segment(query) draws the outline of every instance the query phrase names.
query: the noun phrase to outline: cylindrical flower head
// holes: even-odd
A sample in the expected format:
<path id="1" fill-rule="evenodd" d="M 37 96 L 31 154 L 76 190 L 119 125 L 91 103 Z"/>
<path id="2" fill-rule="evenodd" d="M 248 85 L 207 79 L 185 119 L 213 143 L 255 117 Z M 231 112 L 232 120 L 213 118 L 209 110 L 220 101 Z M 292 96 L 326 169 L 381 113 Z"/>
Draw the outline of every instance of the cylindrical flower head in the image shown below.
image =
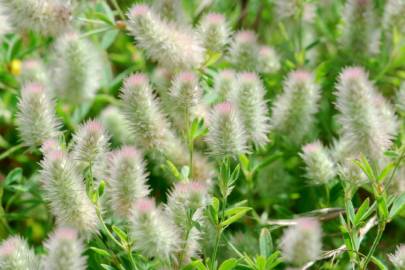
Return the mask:
<path id="1" fill-rule="evenodd" d="M 0 5 L 0 42 L 3 35 L 9 33 L 11 30 L 12 29 L 10 24 L 10 20 L 6 12 L 6 11 L 2 5 Z"/>
<path id="2" fill-rule="evenodd" d="M 211 114 L 209 121 L 209 132 L 207 138 L 207 142 L 212 154 L 215 156 L 223 157 L 227 156 L 234 157 L 247 152 L 246 141 L 246 136 L 244 132 L 243 126 L 232 103 L 228 102 L 224 102 L 215 106 Z"/>
<path id="3" fill-rule="evenodd" d="M 86 40 L 80 38 L 79 34 L 73 32 L 69 32 L 60 37 L 57 41 L 55 47 L 55 53 L 53 61 L 52 79 L 53 89 L 57 97 L 72 104 L 78 104 L 81 102 L 92 100 L 100 85 L 99 81 L 100 72 L 99 61 L 95 52 L 95 48 Z"/>
<path id="4" fill-rule="evenodd" d="M 208 13 L 202 20 L 199 26 L 199 32 L 203 41 L 204 46 L 208 51 L 215 52 L 220 52 L 224 49 L 228 42 L 230 34 L 230 30 L 225 18 L 222 14 L 214 13 Z"/>
<path id="5" fill-rule="evenodd" d="M 39 261 L 36 257 L 34 251 L 30 249 L 27 242 L 19 236 L 12 236 L 2 242 L 0 246 L 0 269 L 5 270 L 39 270 Z"/>
<path id="6" fill-rule="evenodd" d="M 147 183 L 147 175 L 144 162 L 141 155 L 138 150 L 130 146 L 124 146 L 113 154 L 111 159 L 109 168 L 110 172 L 110 183 L 108 187 L 112 206 L 119 216 L 123 218 L 129 218 L 131 208 L 136 201 L 138 199 L 146 197 L 149 193 L 149 189 Z"/>
<path id="7" fill-rule="evenodd" d="M 243 30 L 245 31 L 240 31 L 235 34 L 234 39 L 229 50 L 229 60 L 236 70 L 244 70 L 253 71 L 257 69 L 258 61 L 258 57 L 259 47 L 257 43 L 257 38 L 255 33 L 252 31 Z"/>
<path id="8" fill-rule="evenodd" d="M 262 46 L 259 50 L 258 63 L 258 72 L 263 73 L 273 73 L 277 72 L 280 68 L 280 61 L 279 57 L 274 49 L 270 47 L 266 46 Z"/>
<path id="9" fill-rule="evenodd" d="M 194 226 L 188 232 L 188 226 L 189 210 L 193 214 L 191 218 L 193 222 L 203 223 L 203 211 L 209 200 L 207 186 L 205 183 L 198 182 L 192 181 L 194 182 L 186 182 L 177 183 L 171 192 L 170 192 L 166 208 L 169 216 L 180 229 L 180 236 L 182 251 L 184 255 L 182 263 L 186 263 L 193 257 L 197 255 L 200 249 L 199 241 L 201 237 L 200 231 Z"/>
<path id="10" fill-rule="evenodd" d="M 99 120 L 111 136 L 112 141 L 116 144 L 128 144 L 132 143 L 136 140 L 133 135 L 129 129 L 129 123 L 122 112 L 118 108 L 111 106 L 109 106 L 102 111 L 100 115 Z"/>
<path id="11" fill-rule="evenodd" d="M 282 135 L 287 137 L 294 143 L 299 144 L 312 128 L 315 120 L 315 114 L 318 110 L 318 102 L 320 98 L 320 93 L 319 86 L 316 84 L 312 74 L 303 70 L 299 70 L 289 73 L 284 83 L 284 92 L 275 99 L 272 111 L 271 124 L 272 129 Z"/>
<path id="12" fill-rule="evenodd" d="M 57 140 L 53 139 L 48 139 L 50 140 L 46 140 L 41 146 L 41 151 L 43 155 L 45 155 L 49 153 L 54 151 L 58 151 L 62 150 L 62 145 Z"/>
<path id="13" fill-rule="evenodd" d="M 201 45 L 199 40 L 192 31 L 185 28 L 180 28 L 173 24 L 169 24 L 161 20 L 147 5 L 141 4 L 137 4 L 131 8 L 128 14 L 128 28 L 133 36 L 134 36 L 138 46 L 144 50 L 149 58 L 160 63 L 164 66 L 171 69 L 176 68 L 189 69 L 198 67 L 204 62 L 204 49 Z"/>
<path id="14" fill-rule="evenodd" d="M 159 208 L 157 208 L 153 199 L 145 198 L 136 201 L 133 207 L 130 223 L 130 234 L 135 243 L 133 248 L 138 251 L 144 256 L 158 258 L 164 261 L 167 261 L 171 259 L 177 251 L 179 247 L 179 236 L 174 224 L 171 221 Z"/>
<path id="15" fill-rule="evenodd" d="M 371 82 L 368 80 L 366 72 L 362 68 L 356 67 L 347 68 L 340 74 L 336 94 L 337 98 L 336 102 L 336 106 L 340 113 L 338 120 L 341 125 L 341 131 L 343 139 L 349 143 L 349 148 L 355 156 L 361 153 L 374 160 L 380 159 L 385 151 L 390 147 L 392 135 L 388 132 L 393 131 L 385 128 L 385 122 L 381 112 L 375 105 L 376 92 Z"/>
<path id="16" fill-rule="evenodd" d="M 96 166 L 105 162 L 105 156 L 108 151 L 109 145 L 109 137 L 106 133 L 105 129 L 99 121 L 95 120 L 89 120 L 80 126 L 75 134 L 74 134 L 72 142 L 73 146 L 72 153 L 72 157 L 78 164 L 84 168 L 88 166 Z"/>
<path id="17" fill-rule="evenodd" d="M 345 5 L 343 12 L 343 26 L 341 40 L 342 43 L 345 48 L 355 53 L 372 52 L 373 47 L 377 47 L 378 40 L 377 21 L 372 0 L 348 0 Z"/>
<path id="18" fill-rule="evenodd" d="M 277 16 L 279 20 L 288 18 L 298 14 L 300 7 L 300 1 L 294 0 L 276 0 L 275 2 L 274 0 L 275 8 L 275 13 Z"/>
<path id="19" fill-rule="evenodd" d="M 39 146 L 48 139 L 53 139 L 58 137 L 59 133 L 59 124 L 56 118 L 53 103 L 49 97 L 43 85 L 36 83 L 30 83 L 25 85 L 21 91 L 21 97 L 18 104 L 18 111 L 16 123 L 21 139 L 26 146 L 33 147 Z"/>
<path id="20" fill-rule="evenodd" d="M 402 244 L 398 246 L 396 252 L 393 254 L 388 255 L 388 257 L 391 262 L 398 270 L 401 270 L 405 269 L 405 245 L 403 244 Z"/>
<path id="21" fill-rule="evenodd" d="M 42 33 L 42 34 L 55 36 L 64 32 L 69 26 L 71 19 L 72 8 L 69 3 L 71 1 L 55 0 L 3 0 L 2 3 L 13 25 L 20 30 L 31 30 Z"/>
<path id="22" fill-rule="evenodd" d="M 214 90 L 216 93 L 218 97 L 218 101 L 220 102 L 229 101 L 235 90 L 236 86 L 236 75 L 234 71 L 232 70 L 226 69 L 221 71 L 215 76 L 214 81 Z"/>
<path id="23" fill-rule="evenodd" d="M 193 72 L 185 71 L 187 72 L 182 72 L 175 76 L 170 89 L 170 93 L 173 100 L 174 106 L 176 106 L 179 111 L 183 113 L 186 112 L 190 114 L 192 113 L 194 108 L 198 105 L 202 95 L 202 90 L 200 86 L 199 87 L 199 82 L 197 76 Z"/>
<path id="24" fill-rule="evenodd" d="M 83 256 L 84 250 L 83 244 L 76 230 L 71 228 L 65 227 L 60 227 L 53 233 L 44 245 L 47 250 L 48 254 L 44 258 L 42 264 L 42 270 L 83 270 L 87 269 L 86 257 Z"/>
<path id="25" fill-rule="evenodd" d="M 394 108 L 390 102 L 382 95 L 378 92 L 376 90 L 374 99 L 375 105 L 382 123 L 384 123 L 384 128 L 386 131 L 386 133 L 393 137 L 397 134 L 398 130 L 398 123 Z"/>
<path id="26" fill-rule="evenodd" d="M 311 182 L 316 185 L 325 184 L 331 180 L 335 175 L 335 167 L 333 162 L 329 154 L 322 144 L 318 141 L 305 145 L 301 154 L 300 155 L 304 161 L 306 166 L 306 175 Z"/>
<path id="27" fill-rule="evenodd" d="M 60 150 L 47 153 L 41 163 L 42 170 L 41 173 L 41 178 L 43 185 L 45 199 L 50 205 L 51 211 L 56 218 L 58 224 L 75 228 L 86 235 L 96 231 L 96 227 L 98 222 L 94 205 L 91 202 L 86 193 L 83 180 L 78 173 L 73 161 L 69 158 L 67 154 Z"/>
<path id="28" fill-rule="evenodd" d="M 317 220 L 312 218 L 302 218 L 297 220 L 296 225 L 289 228 L 284 231 L 281 241 L 281 249 L 283 257 L 285 261 L 299 267 L 303 266 L 308 262 L 317 259 L 320 254 L 322 245 L 322 235 L 321 226 Z"/>
<path id="29" fill-rule="evenodd" d="M 124 83 L 124 86 L 121 91 L 121 98 L 123 102 L 123 111 L 133 130 L 140 145 L 141 145 L 147 149 L 160 149 L 164 152 L 166 145 L 173 141 L 174 135 L 171 131 L 167 120 L 160 110 L 159 104 L 153 93 L 147 77 L 143 74 L 135 74 L 126 79 Z"/>
<path id="30" fill-rule="evenodd" d="M 20 78 L 21 83 L 38 82 L 45 85 L 47 84 L 49 79 L 48 78 L 45 68 L 43 64 L 40 60 L 36 59 L 31 59 L 24 61 L 22 64 Z"/>
<path id="31" fill-rule="evenodd" d="M 405 14 L 405 1 L 401 0 L 388 0 L 385 5 L 383 19 L 383 26 L 384 30 L 388 31 L 392 31 L 393 29 L 391 28 L 396 27 L 396 30 L 405 33 L 405 30 L 403 26 L 405 25 L 405 18 L 403 14 Z"/>
<path id="32" fill-rule="evenodd" d="M 268 111 L 267 105 L 264 99 L 264 87 L 258 76 L 254 73 L 240 73 L 238 77 L 236 90 L 233 99 L 237 107 L 239 115 L 243 125 L 248 140 L 256 145 L 261 146 L 268 142 L 267 135 L 270 129 Z"/>

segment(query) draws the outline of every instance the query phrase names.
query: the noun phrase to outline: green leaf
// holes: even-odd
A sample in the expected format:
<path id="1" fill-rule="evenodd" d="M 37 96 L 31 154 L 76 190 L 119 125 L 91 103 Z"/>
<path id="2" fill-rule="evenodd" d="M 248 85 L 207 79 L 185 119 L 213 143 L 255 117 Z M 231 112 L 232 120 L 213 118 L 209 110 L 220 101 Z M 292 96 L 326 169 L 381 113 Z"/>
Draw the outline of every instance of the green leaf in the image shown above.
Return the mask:
<path id="1" fill-rule="evenodd" d="M 169 160 L 167 160 L 166 163 L 167 166 L 166 167 L 172 174 L 176 179 L 180 179 L 181 177 L 180 178 L 180 173 L 174 164 Z"/>
<path id="2" fill-rule="evenodd" d="M 105 264 L 101 264 L 101 267 L 102 265 L 103 269 L 110 270 L 115 270 L 117 269 L 113 267 Z"/>
<path id="3" fill-rule="evenodd" d="M 101 198 L 104 193 L 105 189 L 105 181 L 103 180 L 101 180 L 99 185 L 98 188 L 98 197 Z"/>
<path id="4" fill-rule="evenodd" d="M 367 211 L 369 208 L 369 198 L 367 198 L 362 204 L 359 208 L 354 218 L 354 225 L 357 226 L 361 223 L 360 222 L 364 220 L 364 215 Z"/>
<path id="5" fill-rule="evenodd" d="M 263 228 L 261 231 L 259 241 L 260 255 L 266 258 L 267 257 L 272 253 L 273 249 L 273 244 L 271 235 L 270 231 L 266 228 Z"/>
<path id="6" fill-rule="evenodd" d="M 225 260 L 220 266 L 218 270 L 230 270 L 235 268 L 238 264 L 238 260 L 234 258 L 230 258 L 230 259 Z"/>
<path id="7" fill-rule="evenodd" d="M 90 247 L 90 249 L 94 251 L 96 253 L 102 256 L 106 256 L 109 257 L 111 256 L 109 252 L 103 249 L 98 248 L 94 247 Z"/>
<path id="8" fill-rule="evenodd" d="M 400 210 L 404 207 L 405 203 L 405 193 L 395 198 L 394 200 L 391 207 L 389 214 L 389 220 L 392 220 Z"/>
<path id="9" fill-rule="evenodd" d="M 348 214 L 349 220 L 350 220 L 352 224 L 354 224 L 355 216 L 355 211 L 352 203 L 349 199 L 348 203 L 348 207 L 347 212 L 348 210 L 347 216 Z"/>
<path id="10" fill-rule="evenodd" d="M 189 179 L 190 169 L 188 166 L 183 166 L 181 169 L 181 176 L 180 176 L 182 180 L 186 180 Z"/>
<path id="11" fill-rule="evenodd" d="M 22 172 L 23 172 L 22 168 L 16 168 L 9 172 L 4 182 L 6 186 L 11 184 L 15 182 L 20 182 L 22 178 Z"/>
<path id="12" fill-rule="evenodd" d="M 354 163 L 362 169 L 362 170 L 366 175 L 370 181 L 374 181 L 377 180 L 377 179 L 372 168 L 367 159 L 364 155 L 359 159 L 361 160 L 354 160 Z"/>
<path id="13" fill-rule="evenodd" d="M 220 223 L 221 227 L 225 228 L 231 224 L 235 222 L 244 216 L 247 212 L 251 210 L 251 208 L 249 207 L 237 207 L 235 208 L 226 210 L 225 213 L 225 217 L 230 216 L 224 221 Z"/>
<path id="14" fill-rule="evenodd" d="M 205 64 L 204 66 L 207 67 L 212 65 L 216 63 L 222 55 L 222 53 L 220 52 L 214 52 L 209 54 L 208 59 Z"/>
<path id="15" fill-rule="evenodd" d="M 393 163 L 389 163 L 382 171 L 378 177 L 378 182 L 382 182 L 387 176 L 395 167 L 395 164 Z"/>
<path id="16" fill-rule="evenodd" d="M 388 269 L 381 260 L 374 256 L 373 257 L 372 255 L 371 260 L 380 270 L 388 270 Z"/>
<path id="17" fill-rule="evenodd" d="M 209 268 L 206 268 L 204 264 L 199 260 L 198 261 L 194 261 L 190 263 L 190 264 L 183 268 L 181 269 L 184 270 L 206 270 Z"/>
<path id="18" fill-rule="evenodd" d="M 121 242 L 126 242 L 128 238 L 126 233 L 118 227 L 114 225 L 112 225 L 112 229 L 117 235 L 121 240 Z"/>

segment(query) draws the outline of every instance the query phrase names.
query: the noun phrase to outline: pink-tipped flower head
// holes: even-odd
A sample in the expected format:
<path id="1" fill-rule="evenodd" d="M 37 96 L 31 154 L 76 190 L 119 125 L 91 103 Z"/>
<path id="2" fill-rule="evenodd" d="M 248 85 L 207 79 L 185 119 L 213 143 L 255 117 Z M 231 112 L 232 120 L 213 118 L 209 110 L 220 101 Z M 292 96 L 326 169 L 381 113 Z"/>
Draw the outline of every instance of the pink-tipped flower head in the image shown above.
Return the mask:
<path id="1" fill-rule="evenodd" d="M 38 83 L 29 83 L 25 85 L 21 91 L 21 97 L 18 104 L 19 111 L 17 115 L 17 127 L 19 131 L 21 139 L 26 146 L 35 147 L 42 145 L 43 142 L 49 139 L 57 138 L 59 134 L 59 122 L 57 121 L 54 109 L 54 105 L 52 101 L 49 97 L 44 88 L 44 86 Z"/>
<path id="2" fill-rule="evenodd" d="M 263 73 L 273 73 L 277 72 L 280 68 L 280 59 L 277 53 L 273 48 L 266 46 L 261 46 L 259 50 L 258 56 L 259 60 L 258 63 L 258 72 Z"/>
<path id="3" fill-rule="evenodd" d="M 163 213 L 161 209 L 156 207 L 154 200 L 149 198 L 138 199 L 133 205 L 132 212 L 130 219 L 130 227 L 131 239 L 135 241 L 134 249 L 138 251 L 144 256 L 158 258 L 163 261 L 166 262 L 172 258 L 178 250 L 179 246 L 179 236 L 175 226 L 167 216 Z"/>
<path id="4" fill-rule="evenodd" d="M 130 212 L 133 205 L 138 199 L 146 197 L 149 193 L 149 189 L 147 183 L 147 175 L 144 162 L 141 153 L 135 148 L 131 146 L 124 146 L 119 150 L 114 152 L 110 158 L 109 175 L 110 182 L 108 187 L 110 194 L 111 203 L 116 212 L 119 217 L 127 219 L 129 218 Z"/>
<path id="5" fill-rule="evenodd" d="M 238 75 L 236 91 L 234 93 L 233 100 L 237 107 L 237 111 L 242 122 L 248 141 L 256 145 L 261 146 L 268 142 L 267 134 L 268 134 L 270 127 L 269 122 L 270 122 L 268 109 L 265 100 L 265 93 L 263 83 L 255 72 L 243 72 Z"/>
<path id="6" fill-rule="evenodd" d="M 49 203 L 52 214 L 55 216 L 58 224 L 74 228 L 84 235 L 88 236 L 95 231 L 98 222 L 96 212 L 94 206 L 86 194 L 84 181 L 78 172 L 75 164 L 67 153 L 62 150 L 55 150 L 44 154 L 44 158 L 41 162 L 41 178 L 45 200 Z"/>
<path id="7" fill-rule="evenodd" d="M 246 138 L 241 121 L 235 109 L 235 106 L 230 102 L 223 102 L 215 106 L 211 114 L 209 121 L 209 132 L 207 138 L 207 142 L 214 156 L 226 156 L 235 157 L 247 151 L 246 142 Z"/>
<path id="8" fill-rule="evenodd" d="M 308 262 L 317 259 L 320 254 L 322 245 L 321 239 L 322 237 L 321 227 L 319 223 L 316 219 L 310 218 L 301 218 L 296 221 L 296 224 L 285 230 L 282 237 L 280 246 L 284 260 L 298 267 L 302 267 Z"/>
<path id="9" fill-rule="evenodd" d="M 136 4 L 128 14 L 128 28 L 133 36 L 134 36 L 138 46 L 145 51 L 148 57 L 158 62 L 163 66 L 171 69 L 176 68 L 190 69 L 200 66 L 204 60 L 204 49 L 201 45 L 200 39 L 190 30 L 183 26 L 168 23 L 160 18 L 148 7 L 143 4 Z"/>
<path id="10" fill-rule="evenodd" d="M 0 269 L 11 270 L 35 269 L 39 269 L 39 259 L 35 255 L 34 251 L 30 248 L 27 242 L 22 238 L 18 236 L 12 236 L 0 243 Z"/>
<path id="11" fill-rule="evenodd" d="M 321 184 L 325 184 L 329 181 L 334 177 L 336 173 L 334 164 L 328 152 L 319 141 L 307 144 L 303 147 L 303 151 L 300 155 L 304 162 L 306 166 L 306 176 L 312 183 L 316 185 Z"/>
<path id="12" fill-rule="evenodd" d="M 28 83 L 29 82 L 38 82 L 42 84 L 46 84 L 49 80 L 48 75 L 42 62 L 38 59 L 30 59 L 23 61 L 21 68 L 20 81 L 24 84 Z"/>
<path id="13" fill-rule="evenodd" d="M 196 108 L 199 103 L 202 96 L 202 90 L 199 84 L 197 76 L 192 72 L 188 71 L 184 71 L 175 76 L 170 89 L 170 94 L 172 97 L 174 103 L 179 111 L 183 116 L 185 112 L 191 113 L 195 112 Z"/>
<path id="14" fill-rule="evenodd" d="M 44 245 L 47 250 L 47 254 L 44 258 L 42 264 L 42 269 L 47 270 L 51 270 L 56 269 L 65 270 L 74 269 L 79 270 L 83 270 L 87 269 L 86 257 L 83 256 L 84 248 L 82 240 L 79 236 L 78 231 L 72 228 L 68 227 L 58 227 L 49 238 Z"/>
<path id="15" fill-rule="evenodd" d="M 99 119 L 100 123 L 106 128 L 107 133 L 111 135 L 111 139 L 113 144 L 118 145 L 126 144 L 130 144 L 135 142 L 135 137 L 131 132 L 129 127 L 130 125 L 122 112 L 116 107 L 112 106 L 107 106 L 101 113 Z"/>
<path id="16" fill-rule="evenodd" d="M 240 70 L 244 70 L 255 71 L 258 67 L 258 62 L 259 48 L 256 35 L 253 31 L 244 30 L 236 33 L 233 41 L 229 50 L 229 61 L 233 64 L 234 68 Z"/>
<path id="17" fill-rule="evenodd" d="M 272 130 L 286 137 L 293 143 L 300 144 L 305 137 L 312 128 L 314 124 L 315 118 L 314 116 L 319 107 L 318 102 L 320 98 L 320 90 L 312 74 L 303 70 L 298 70 L 289 73 L 283 84 L 283 92 L 276 99 L 273 104 L 271 122 Z"/>
<path id="18" fill-rule="evenodd" d="M 201 37 L 203 41 L 204 47 L 208 50 L 214 52 L 220 52 L 224 49 L 227 44 L 229 40 L 230 32 L 228 24 L 225 18 L 222 14 L 214 13 L 208 13 L 202 20 L 199 27 L 199 32 Z"/>
<path id="19" fill-rule="evenodd" d="M 383 153 L 389 148 L 392 142 L 392 128 L 386 128 L 387 123 L 386 114 L 381 107 L 376 106 L 376 98 L 379 94 L 375 90 L 373 85 L 368 79 L 366 72 L 361 67 L 352 67 L 344 69 L 339 77 L 336 89 L 336 106 L 340 113 L 338 117 L 338 121 L 341 125 L 341 136 L 349 145 L 348 149 L 351 149 L 352 155 L 356 156 L 362 153 L 371 159 L 378 160 L 383 157 Z M 393 124 L 390 120 L 388 125 Z M 384 99 L 381 95 L 380 99 Z"/>
<path id="20" fill-rule="evenodd" d="M 109 137 L 104 128 L 100 122 L 96 120 L 89 120 L 80 126 L 76 132 L 73 137 L 73 141 L 72 158 L 77 162 L 80 168 L 84 169 L 89 166 L 93 166 L 93 169 L 97 167 L 102 168 L 105 164 L 105 155 L 109 148 Z M 93 170 L 93 172 L 97 175 L 97 170 Z M 102 177 L 101 175 L 98 176 Z"/>

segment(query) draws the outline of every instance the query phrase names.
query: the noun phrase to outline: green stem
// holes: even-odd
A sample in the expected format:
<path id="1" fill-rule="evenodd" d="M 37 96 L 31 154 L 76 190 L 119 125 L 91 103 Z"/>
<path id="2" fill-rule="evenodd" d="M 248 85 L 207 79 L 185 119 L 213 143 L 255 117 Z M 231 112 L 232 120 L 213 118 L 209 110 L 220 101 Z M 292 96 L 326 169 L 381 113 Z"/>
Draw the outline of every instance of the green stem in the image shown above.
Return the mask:
<path id="1" fill-rule="evenodd" d="M 215 268 L 216 258 L 222 234 L 223 229 L 221 228 L 217 228 L 216 239 L 214 248 L 213 253 L 211 257 L 212 258 L 211 265 L 211 270 L 214 270 Z M 219 224 L 218 226 L 220 226 Z"/>
<path id="2" fill-rule="evenodd" d="M 10 148 L 6 151 L 0 155 L 0 160 L 4 159 L 8 157 L 15 152 L 16 152 L 25 146 L 24 145 L 24 144 L 21 143 L 21 144 L 16 145 Z"/>
<path id="3" fill-rule="evenodd" d="M 366 270 L 367 268 L 367 266 L 371 259 L 377 247 L 377 246 L 381 239 L 384 231 L 385 229 L 385 223 L 380 223 L 378 227 L 377 234 L 376 238 L 374 240 L 371 248 L 363 264 L 361 269 Z"/>
<path id="4" fill-rule="evenodd" d="M 116 0 L 111 0 L 112 3 L 114 7 L 118 13 L 121 19 L 124 20 L 125 20 L 125 16 L 123 12 L 119 6 Z"/>

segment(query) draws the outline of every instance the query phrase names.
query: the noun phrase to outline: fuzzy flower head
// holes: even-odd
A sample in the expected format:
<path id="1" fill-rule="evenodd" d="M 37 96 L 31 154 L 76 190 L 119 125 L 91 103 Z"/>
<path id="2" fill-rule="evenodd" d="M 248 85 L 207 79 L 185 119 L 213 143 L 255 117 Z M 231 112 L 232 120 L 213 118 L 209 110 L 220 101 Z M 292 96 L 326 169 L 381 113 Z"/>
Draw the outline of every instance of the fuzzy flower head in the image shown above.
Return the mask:
<path id="1" fill-rule="evenodd" d="M 236 87 L 236 74 L 233 70 L 227 69 L 223 70 L 222 70 L 215 76 L 214 81 L 214 90 L 216 93 L 220 102 L 229 101 L 230 97 L 232 96 L 234 91 Z"/>
<path id="2" fill-rule="evenodd" d="M 27 83 L 21 91 L 21 97 L 18 104 L 19 111 L 17 115 L 17 126 L 21 139 L 26 146 L 33 147 L 40 146 L 45 140 L 57 138 L 59 134 L 59 122 L 57 121 L 54 109 L 54 105 L 47 94 L 43 85 L 36 83 Z"/>
<path id="3" fill-rule="evenodd" d="M 83 256 L 84 250 L 83 244 L 76 230 L 68 227 L 59 227 L 50 237 L 44 245 L 48 253 L 45 257 L 42 264 L 44 270 L 52 270 L 56 269 L 61 270 L 83 270 L 87 269 L 86 261 L 86 257 Z"/>
<path id="4" fill-rule="evenodd" d="M 350 144 L 349 149 L 352 149 L 353 156 L 361 153 L 374 160 L 380 159 L 385 151 L 391 146 L 392 128 L 386 128 L 386 118 L 382 113 L 381 109 L 376 106 L 376 92 L 366 73 L 361 67 L 351 67 L 346 69 L 340 74 L 338 83 L 336 87 L 337 90 L 336 94 L 337 98 L 336 102 L 336 106 L 340 113 L 338 120 L 341 125 L 341 134 L 344 140 Z"/>
<path id="5" fill-rule="evenodd" d="M 45 199 L 50 205 L 51 211 L 56 218 L 58 224 L 75 228 L 83 234 L 88 235 L 96 230 L 97 222 L 98 224 L 95 208 L 87 196 L 84 185 L 84 181 L 78 173 L 74 163 L 66 153 L 60 150 L 48 152 L 41 162 L 41 179 L 43 186 Z"/>
<path id="6" fill-rule="evenodd" d="M 202 20 L 199 27 L 199 31 L 205 47 L 208 51 L 216 52 L 220 52 L 224 49 L 228 42 L 230 34 L 230 30 L 225 18 L 222 14 L 214 13 L 208 13 Z"/>
<path id="7" fill-rule="evenodd" d="M 271 47 L 265 46 L 261 46 L 259 50 L 258 61 L 258 71 L 261 73 L 273 73 L 277 72 L 280 68 L 280 59 L 278 55 L 275 50 Z"/>
<path id="8" fill-rule="evenodd" d="M 53 151 L 58 151 L 62 150 L 62 146 L 60 142 L 57 140 L 53 139 L 49 139 L 45 141 L 44 142 L 41 146 L 41 152 L 45 155 Z"/>
<path id="9" fill-rule="evenodd" d="M 375 29 L 378 29 L 376 16 L 372 0 L 348 0 L 345 5 L 343 12 L 343 20 L 341 41 L 343 46 L 348 50 L 350 50 L 356 53 L 369 52 L 375 51 L 378 44 L 379 32 Z"/>
<path id="10" fill-rule="evenodd" d="M 123 111 L 129 123 L 132 130 L 136 136 L 138 143 L 147 149 L 159 148 L 164 151 L 167 146 L 167 144 L 173 141 L 174 135 L 170 130 L 168 121 L 160 109 L 160 106 L 152 91 L 148 78 L 143 74 L 138 73 L 127 78 L 121 91 L 121 97 L 123 105 Z"/>
<path id="11" fill-rule="evenodd" d="M 178 23 L 182 24 L 186 23 L 186 15 L 182 6 L 182 1 L 180 0 L 155 0 L 152 7 L 155 12 L 161 16 L 164 20 Z"/>
<path id="12" fill-rule="evenodd" d="M 183 182 L 177 183 L 170 193 L 166 209 L 169 216 L 174 222 L 177 227 L 180 228 L 180 237 L 183 249 L 182 252 L 186 255 L 182 258 L 186 264 L 191 258 L 196 256 L 200 250 L 200 246 L 201 232 L 194 226 L 189 230 L 189 221 L 198 222 L 201 226 L 204 221 L 203 215 L 204 207 L 209 203 L 208 188 L 206 184 L 200 182 L 193 181 L 189 182 Z"/>
<path id="13" fill-rule="evenodd" d="M 52 83 L 54 92 L 57 97 L 71 104 L 77 104 L 81 102 L 92 100 L 100 85 L 100 77 L 101 72 L 100 67 L 99 58 L 93 45 L 89 41 L 80 38 L 79 34 L 74 32 L 69 32 L 59 37 L 56 43 L 53 58 Z"/>
<path id="14" fill-rule="evenodd" d="M 12 29 L 11 25 L 10 24 L 10 20 L 3 6 L 1 4 L 0 7 L 0 41 L 2 37 L 5 34 L 9 33 Z"/>
<path id="15" fill-rule="evenodd" d="M 186 71 L 178 74 L 174 79 L 171 86 L 170 91 L 173 100 L 180 112 L 186 112 L 190 113 L 198 104 L 201 98 L 202 94 L 202 90 L 200 86 L 199 87 L 199 82 L 197 76 L 192 72 Z"/>
<path id="16" fill-rule="evenodd" d="M 248 140 L 256 145 L 261 146 L 268 142 L 267 134 L 268 134 L 270 128 L 269 123 L 268 109 L 265 100 L 264 86 L 259 78 L 255 73 L 247 72 L 238 75 L 237 85 L 233 100 L 237 107 L 239 116 L 241 120 L 248 139 Z"/>
<path id="17" fill-rule="evenodd" d="M 246 136 L 243 129 L 243 126 L 238 116 L 234 106 L 231 102 L 224 102 L 215 106 L 211 114 L 209 124 L 209 132 L 207 138 L 208 145 L 211 149 L 211 151 L 214 156 L 226 156 L 235 157 L 247 151 L 246 142 Z"/>
<path id="18" fill-rule="evenodd" d="M 388 255 L 389 260 L 390 260 L 395 267 L 400 270 L 405 269 L 405 244 L 404 246 L 403 244 L 398 246 L 396 252 L 393 254 Z"/>
<path id="19" fill-rule="evenodd" d="M 116 144 L 127 144 L 131 143 L 135 141 L 133 134 L 129 131 L 129 123 L 122 112 L 118 108 L 111 106 L 109 106 L 102 111 L 99 118 L 100 123 L 104 126 L 107 131 L 111 136 L 112 141 Z"/>
<path id="20" fill-rule="evenodd" d="M 30 249 L 27 242 L 19 236 L 12 236 L 5 240 L 0 244 L 0 269 L 5 270 L 39 270 L 39 262 L 35 255 L 34 251 Z"/>
<path id="21" fill-rule="evenodd" d="M 304 146 L 301 154 L 300 155 L 304 161 L 306 166 L 306 170 L 307 176 L 310 181 L 315 184 L 325 184 L 332 179 L 335 175 L 335 167 L 333 162 L 329 154 L 322 144 L 318 141 L 311 143 Z"/>
<path id="22" fill-rule="evenodd" d="M 137 4 L 132 7 L 128 13 L 128 29 L 134 37 L 138 46 L 144 50 L 149 58 L 160 63 L 163 66 L 171 69 L 176 68 L 189 69 L 198 67 L 204 62 L 204 50 L 199 39 L 195 35 L 192 31 L 184 27 L 176 26 L 161 20 L 146 4 Z"/>
<path id="23" fill-rule="evenodd" d="M 235 69 L 242 70 L 246 70 L 253 71 L 257 69 L 259 47 L 257 43 L 257 39 L 256 34 L 252 31 L 244 30 L 236 33 L 234 37 L 233 41 L 229 50 L 229 60 L 233 65 Z"/>
<path id="24" fill-rule="evenodd" d="M 22 83 L 37 82 L 44 84 L 46 84 L 49 80 L 44 66 L 42 62 L 40 60 L 36 59 L 29 59 L 24 61 L 23 61 L 21 69 L 20 80 Z"/>
<path id="25" fill-rule="evenodd" d="M 73 137 L 73 143 L 72 156 L 75 161 L 84 166 L 88 166 L 102 163 L 108 150 L 109 146 L 109 137 L 106 133 L 105 129 L 99 121 L 95 120 L 89 120 L 80 126 L 76 132 Z"/>
<path id="26" fill-rule="evenodd" d="M 278 96 L 274 102 L 272 111 L 271 124 L 273 130 L 286 137 L 291 141 L 297 144 L 300 143 L 312 128 L 315 120 L 315 114 L 318 110 L 318 102 L 320 98 L 320 92 L 318 84 L 316 84 L 312 74 L 303 70 L 299 70 L 289 73 L 284 83 L 283 89 L 283 93 Z"/>
<path id="27" fill-rule="evenodd" d="M 400 31 L 405 34 L 405 31 L 403 25 L 405 25 L 405 17 L 402 15 L 405 14 L 405 1 L 401 0 L 388 0 L 385 5 L 383 19 L 383 28 L 388 31 L 392 31 L 394 27 L 399 31 Z"/>
<path id="28" fill-rule="evenodd" d="M 109 184 L 111 203 L 113 208 L 120 217 L 127 218 L 129 217 L 132 205 L 139 199 L 146 197 L 149 193 L 149 189 L 147 183 L 147 175 L 144 162 L 141 155 L 138 150 L 131 146 L 125 146 L 114 153 L 111 159 L 110 170 L 110 184 Z"/>
<path id="29" fill-rule="evenodd" d="M 71 19 L 72 8 L 68 1 L 58 0 L 4 0 L 2 3 L 9 18 L 14 26 L 20 30 L 31 30 L 46 35 L 56 36 L 64 32 L 69 27 Z"/>
<path id="30" fill-rule="evenodd" d="M 162 213 L 161 209 L 157 208 L 153 199 L 147 198 L 139 199 L 134 203 L 130 220 L 130 228 L 131 236 L 135 243 L 133 248 L 145 256 L 158 258 L 164 261 L 170 260 L 178 250 L 179 240 L 178 232 L 166 215 Z"/>
<path id="31" fill-rule="evenodd" d="M 297 220 L 296 225 L 293 226 L 285 230 L 282 237 L 280 247 L 285 261 L 299 267 L 310 261 L 317 259 L 320 254 L 322 245 L 322 235 L 321 226 L 319 222 L 315 219 L 311 218 L 302 218 Z"/>

